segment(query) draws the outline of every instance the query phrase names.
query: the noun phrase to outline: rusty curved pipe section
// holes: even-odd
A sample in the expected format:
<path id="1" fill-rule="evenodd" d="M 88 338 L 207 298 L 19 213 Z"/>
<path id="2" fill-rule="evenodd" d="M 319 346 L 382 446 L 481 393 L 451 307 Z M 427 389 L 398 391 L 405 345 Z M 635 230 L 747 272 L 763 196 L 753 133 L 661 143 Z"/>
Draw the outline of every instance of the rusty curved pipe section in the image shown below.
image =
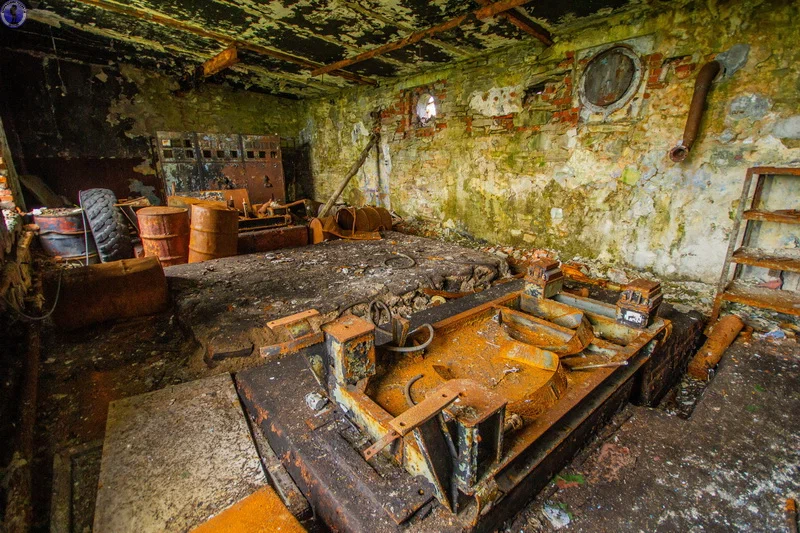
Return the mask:
<path id="1" fill-rule="evenodd" d="M 704 65 L 698 74 L 682 140 L 680 144 L 671 149 L 669 155 L 672 161 L 676 162 L 680 162 L 686 159 L 697 137 L 702 117 L 706 99 L 712 83 L 724 66 L 718 61 L 714 60 Z"/>

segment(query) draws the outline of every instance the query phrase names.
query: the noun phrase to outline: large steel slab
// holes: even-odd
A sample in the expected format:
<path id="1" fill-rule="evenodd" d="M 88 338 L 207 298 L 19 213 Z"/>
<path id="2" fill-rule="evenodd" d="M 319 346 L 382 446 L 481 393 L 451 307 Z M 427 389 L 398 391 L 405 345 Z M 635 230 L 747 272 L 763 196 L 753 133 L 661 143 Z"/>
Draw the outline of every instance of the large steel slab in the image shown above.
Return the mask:
<path id="1" fill-rule="evenodd" d="M 267 482 L 231 377 L 227 373 L 112 402 L 109 408 L 93 528 L 96 533 L 162 533 L 187 531 L 255 492 Z"/>

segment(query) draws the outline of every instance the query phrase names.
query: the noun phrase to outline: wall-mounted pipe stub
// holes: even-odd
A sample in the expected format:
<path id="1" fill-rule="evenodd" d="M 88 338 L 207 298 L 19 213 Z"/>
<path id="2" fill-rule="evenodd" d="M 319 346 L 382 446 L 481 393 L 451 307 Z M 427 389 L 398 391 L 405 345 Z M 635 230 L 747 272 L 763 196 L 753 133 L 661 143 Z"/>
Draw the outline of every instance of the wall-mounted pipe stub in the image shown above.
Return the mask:
<path id="1" fill-rule="evenodd" d="M 682 140 L 678 145 L 671 149 L 669 154 L 672 161 L 676 162 L 680 162 L 686 159 L 697 137 L 707 96 L 713 81 L 724 67 L 719 61 L 714 60 L 704 65 L 698 74 Z"/>

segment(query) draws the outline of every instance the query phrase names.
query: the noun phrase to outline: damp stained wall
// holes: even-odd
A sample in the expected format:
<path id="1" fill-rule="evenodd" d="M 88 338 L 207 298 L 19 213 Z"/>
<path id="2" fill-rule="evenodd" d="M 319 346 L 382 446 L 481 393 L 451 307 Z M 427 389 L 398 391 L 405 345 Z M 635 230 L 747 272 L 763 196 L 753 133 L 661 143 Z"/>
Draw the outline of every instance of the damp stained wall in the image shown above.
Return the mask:
<path id="1" fill-rule="evenodd" d="M 344 199 L 354 203 L 378 203 L 441 228 L 449 228 L 495 243 L 555 249 L 563 260 L 582 256 L 651 272 L 665 279 L 715 282 L 719 275 L 747 167 L 768 164 L 790 166 L 800 163 L 800 28 L 796 24 L 800 11 L 797 2 L 741 2 L 646 2 L 609 16 L 580 21 L 558 33 L 556 44 L 545 51 L 529 43 L 373 88 L 354 88 L 333 96 L 309 100 L 300 138 L 310 143 L 316 197 L 323 202 L 334 189 L 367 140 L 372 121 L 370 111 L 380 108 L 382 143 L 345 192 Z M 625 43 L 641 60 L 642 79 L 631 102 L 608 116 L 589 112 L 578 97 L 581 75 L 589 58 L 614 43 Z M 730 78 L 713 84 L 698 141 L 685 163 L 673 163 L 667 153 L 681 139 L 696 74 L 705 62 L 739 42 L 751 46 L 746 64 Z M 438 99 L 439 115 L 425 126 L 416 125 L 413 111 L 421 94 Z M 763 245 L 797 247 L 797 227 L 783 227 Z M 800 192 L 796 182 L 785 182 L 774 190 L 793 208 Z"/>
<path id="2" fill-rule="evenodd" d="M 156 175 L 150 147 L 151 139 L 158 130 L 194 131 L 224 133 L 265 134 L 276 133 L 287 139 L 296 139 L 302 122 L 298 116 L 299 103 L 295 101 L 217 83 L 209 83 L 184 93 L 178 93 L 177 77 L 118 63 L 100 65 L 61 59 L 51 56 L 7 51 L 0 55 L 0 106 L 19 174 L 37 174 L 56 192 L 76 203 L 78 190 L 94 187 L 110 187 L 118 197 L 147 196 L 154 204 L 164 199 L 163 185 Z"/>

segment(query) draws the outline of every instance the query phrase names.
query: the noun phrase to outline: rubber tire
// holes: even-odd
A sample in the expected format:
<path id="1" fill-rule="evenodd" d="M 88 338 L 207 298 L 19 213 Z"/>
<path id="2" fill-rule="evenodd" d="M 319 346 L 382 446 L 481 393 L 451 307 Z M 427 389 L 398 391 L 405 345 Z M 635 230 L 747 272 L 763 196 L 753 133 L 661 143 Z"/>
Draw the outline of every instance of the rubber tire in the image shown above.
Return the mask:
<path id="1" fill-rule="evenodd" d="M 102 262 L 109 262 L 133 257 L 133 249 L 128 224 L 121 210 L 115 206 L 117 199 L 111 189 L 97 189 L 81 190 L 80 199 L 100 257 Z"/>

